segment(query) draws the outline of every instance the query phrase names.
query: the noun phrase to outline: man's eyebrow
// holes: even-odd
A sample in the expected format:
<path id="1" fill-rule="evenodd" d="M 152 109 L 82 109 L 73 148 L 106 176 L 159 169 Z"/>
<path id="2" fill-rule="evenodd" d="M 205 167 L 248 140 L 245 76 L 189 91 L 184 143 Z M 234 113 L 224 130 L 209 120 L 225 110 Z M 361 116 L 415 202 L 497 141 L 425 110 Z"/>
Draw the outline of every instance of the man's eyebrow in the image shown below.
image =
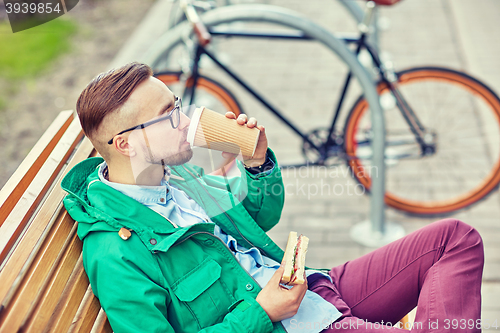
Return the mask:
<path id="1" fill-rule="evenodd" d="M 171 101 L 163 107 L 159 113 L 159 115 L 161 115 L 165 114 L 165 113 L 173 108 L 175 104 L 175 101 Z"/>

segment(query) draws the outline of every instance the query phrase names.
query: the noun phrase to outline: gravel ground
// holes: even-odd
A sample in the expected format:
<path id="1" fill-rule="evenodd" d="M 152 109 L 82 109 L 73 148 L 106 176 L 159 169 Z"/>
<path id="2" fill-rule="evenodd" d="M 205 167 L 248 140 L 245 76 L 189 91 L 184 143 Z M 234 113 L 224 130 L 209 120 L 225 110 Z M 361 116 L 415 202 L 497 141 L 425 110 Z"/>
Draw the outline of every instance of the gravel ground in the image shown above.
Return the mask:
<path id="1" fill-rule="evenodd" d="M 71 51 L 60 57 L 36 78 L 20 82 L 14 90 L 9 82 L 0 82 L 0 88 L 9 89 L 14 91 L 8 99 L 6 109 L 0 112 L 0 155 L 2 159 L 0 166 L 0 188 L 3 186 L 60 111 L 75 108 L 76 101 L 81 91 L 92 78 L 98 73 L 106 70 L 109 64 L 143 17 L 155 0 L 134 1 L 130 0 L 80 0 L 79 4 L 67 15 L 78 23 L 79 29 L 72 39 L 72 46 Z"/>

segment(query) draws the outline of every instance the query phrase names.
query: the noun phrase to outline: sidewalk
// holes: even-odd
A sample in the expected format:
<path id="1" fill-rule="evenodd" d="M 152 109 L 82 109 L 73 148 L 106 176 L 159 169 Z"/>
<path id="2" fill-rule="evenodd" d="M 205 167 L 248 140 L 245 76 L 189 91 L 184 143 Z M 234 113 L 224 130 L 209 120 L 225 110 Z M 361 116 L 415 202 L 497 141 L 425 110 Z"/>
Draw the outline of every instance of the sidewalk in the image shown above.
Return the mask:
<path id="1" fill-rule="evenodd" d="M 495 92 L 500 93 L 500 65 L 497 54 L 500 49 L 495 37 L 500 10 L 499 0 L 405 0 L 397 5 L 381 9 L 381 20 L 389 28 L 381 35 L 381 47 L 392 59 L 397 69 L 420 65 L 439 65 L 464 70 L 488 84 Z M 337 98 L 341 82 L 331 77 L 343 77 L 346 70 L 333 55 L 323 50 L 297 47 L 297 43 L 256 41 L 232 41 L 231 49 L 219 48 L 228 64 L 252 84 L 285 110 L 304 110 L 299 113 L 291 115 L 296 122 L 311 128 L 322 126 L 329 122 L 333 103 Z M 299 178 L 290 172 L 284 171 L 285 184 L 295 191 L 288 195 L 280 224 L 269 233 L 279 245 L 284 246 L 290 229 L 308 235 L 312 240 L 308 256 L 309 266 L 331 267 L 360 256 L 372 250 L 356 243 L 349 238 L 349 230 L 355 224 L 369 218 L 369 197 L 355 192 L 355 183 L 346 173 L 346 168 L 342 165 L 338 170 L 339 177 L 333 181 L 347 190 L 341 195 L 312 195 L 299 189 L 321 179 L 313 170 Z M 500 326 L 500 225 L 500 194 L 496 192 L 473 208 L 451 215 L 476 227 L 483 237 L 486 262 L 484 272 L 482 318 L 492 323 L 495 319 Z M 300 141 L 281 125 L 279 121 L 264 111 L 259 104 L 211 67 L 206 67 L 203 72 L 220 80 L 234 92 L 246 111 L 266 125 L 270 146 L 275 149 L 281 163 L 296 162 L 300 151 Z M 268 3 L 293 9 L 333 31 L 355 31 L 354 22 L 340 4 L 334 1 L 273 0 Z M 136 47 L 137 43 L 144 45 L 155 40 L 159 30 L 157 23 L 164 27 L 170 3 L 160 0 L 129 43 L 114 61 L 112 66 L 140 58 L 142 47 Z M 436 220 L 407 216 L 391 209 L 386 209 L 387 220 L 399 222 L 408 233 Z M 350 105 L 357 94 L 349 97 Z"/>

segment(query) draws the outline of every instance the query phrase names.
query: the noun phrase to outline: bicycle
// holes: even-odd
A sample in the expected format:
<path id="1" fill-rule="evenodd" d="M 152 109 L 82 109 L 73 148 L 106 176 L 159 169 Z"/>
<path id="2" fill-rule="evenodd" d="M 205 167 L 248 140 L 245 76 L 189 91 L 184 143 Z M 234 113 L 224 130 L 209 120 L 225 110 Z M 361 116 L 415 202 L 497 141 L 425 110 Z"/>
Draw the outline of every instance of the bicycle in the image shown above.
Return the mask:
<path id="1" fill-rule="evenodd" d="M 443 67 L 416 67 L 397 72 L 385 67 L 374 48 L 366 41 L 370 31 L 365 23 L 357 37 L 340 37 L 342 41 L 355 47 L 355 55 L 364 49 L 370 54 L 375 67 L 379 72 L 379 81 L 375 84 L 385 113 L 386 125 L 386 144 L 385 157 L 387 169 L 387 188 L 385 199 L 387 205 L 410 214 L 427 215 L 444 215 L 477 203 L 499 186 L 500 177 L 500 99 L 488 86 L 467 74 Z M 199 104 L 197 99 L 203 92 L 218 102 L 225 108 L 238 114 L 242 111 L 233 94 L 221 84 L 199 74 L 199 63 L 202 55 L 208 56 L 213 62 L 260 102 L 285 125 L 301 138 L 304 163 L 282 167 L 317 166 L 331 166 L 345 160 L 354 178 L 369 191 L 371 184 L 370 165 L 372 134 L 368 103 L 363 95 L 358 98 L 349 112 L 342 130 L 337 129 L 339 117 L 352 77 L 351 71 L 347 75 L 329 127 L 317 128 L 307 133 L 302 131 L 265 98 L 228 67 L 208 48 L 213 38 L 266 38 L 317 41 L 322 42 L 322 36 L 307 34 L 299 30 L 266 32 L 251 30 L 231 29 L 230 22 L 256 22 L 265 20 L 266 11 L 272 11 L 272 6 L 256 5 L 216 9 L 201 16 L 201 21 L 196 15 L 188 20 L 196 24 L 194 30 L 198 38 L 188 39 L 193 30 L 187 21 L 176 27 L 160 47 L 151 63 L 155 70 L 161 68 L 162 61 L 169 57 L 177 45 L 192 43 L 193 53 L 192 61 L 186 73 L 161 72 L 156 76 L 169 85 L 181 82 L 185 87 L 185 95 L 190 101 Z M 290 26 L 283 21 L 282 26 Z M 452 115 L 449 110 L 457 110 Z"/>
<path id="2" fill-rule="evenodd" d="M 270 0 L 194 0 L 190 2 L 190 6 L 194 9 L 197 15 L 201 15 L 206 12 L 224 6 L 253 3 L 263 3 L 268 4 Z M 187 20 L 184 10 L 180 5 L 183 0 L 171 0 L 173 4 L 169 16 L 167 28 L 172 30 L 174 27 Z M 347 11 L 348 14 L 353 18 L 356 23 L 361 24 L 363 23 L 364 13 L 361 7 L 353 0 L 337 0 Z M 379 49 L 379 37 L 378 18 L 377 7 L 372 10 L 374 11 L 370 28 L 370 33 L 368 37 L 373 47 L 378 51 Z M 401 0 L 375 0 L 379 3 L 388 6 L 398 2 Z M 182 58 L 184 59 L 188 59 L 192 58 L 187 52 Z M 185 64 L 181 67 L 189 68 L 189 64 Z M 186 69 L 181 70 L 184 72 L 189 71 Z M 163 65 L 168 68 L 168 63 Z"/>

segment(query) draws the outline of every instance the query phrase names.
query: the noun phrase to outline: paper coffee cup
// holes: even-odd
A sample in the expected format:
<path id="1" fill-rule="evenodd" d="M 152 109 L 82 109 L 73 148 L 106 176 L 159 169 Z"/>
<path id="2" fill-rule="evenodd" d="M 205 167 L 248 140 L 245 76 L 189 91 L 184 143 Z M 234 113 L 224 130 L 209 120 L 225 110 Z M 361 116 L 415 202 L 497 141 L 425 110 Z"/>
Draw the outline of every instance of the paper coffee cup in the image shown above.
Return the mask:
<path id="1" fill-rule="evenodd" d="M 208 109 L 204 107 L 201 107 L 196 109 L 192 117 L 188 131 L 187 140 L 192 146 L 200 147 L 237 154 L 241 153 L 244 156 L 253 156 L 255 151 L 260 133 L 259 129 L 240 125 L 233 119 L 229 119 L 224 115 Z"/>

